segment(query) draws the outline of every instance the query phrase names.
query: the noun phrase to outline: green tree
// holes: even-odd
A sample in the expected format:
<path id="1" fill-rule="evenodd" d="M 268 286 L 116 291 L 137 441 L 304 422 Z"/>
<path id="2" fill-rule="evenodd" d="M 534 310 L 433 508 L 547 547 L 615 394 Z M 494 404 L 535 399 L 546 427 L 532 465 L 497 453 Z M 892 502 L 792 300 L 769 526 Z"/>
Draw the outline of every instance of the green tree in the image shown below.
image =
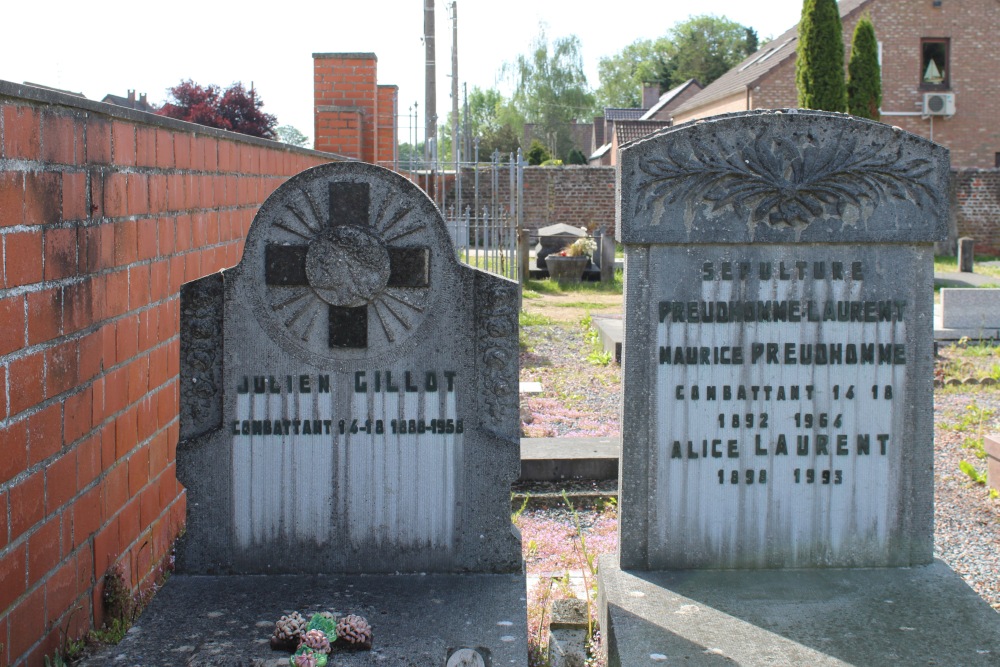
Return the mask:
<path id="1" fill-rule="evenodd" d="M 848 112 L 854 115 L 875 120 L 880 119 L 881 93 L 881 82 L 877 43 L 874 26 L 869 16 L 865 15 L 858 21 L 852 39 L 852 47 L 848 70 L 847 94 L 848 98 Z"/>
<path id="2" fill-rule="evenodd" d="M 798 30 L 798 42 L 796 64 L 796 77 L 799 107 L 804 108 L 840 112 L 847 110 L 847 95 L 844 71 L 844 51 L 841 20 L 836 0 L 804 0 L 803 8 Z"/>
<path id="3" fill-rule="evenodd" d="M 278 141 L 295 146 L 304 147 L 309 143 L 309 138 L 296 128 L 290 125 L 280 125 L 275 130 Z"/>
<path id="4" fill-rule="evenodd" d="M 641 90 L 644 84 L 658 83 L 662 92 L 693 78 L 706 86 L 758 49 L 757 33 L 752 29 L 723 17 L 701 15 L 679 22 L 662 37 L 654 40 L 639 40 L 627 46 L 619 53 L 599 61 L 600 86 L 596 93 L 601 106 L 624 107 L 638 107 L 641 103 Z"/>
<path id="5" fill-rule="evenodd" d="M 537 166 L 553 158 L 549 150 L 542 142 L 537 139 L 533 139 L 526 155 L 527 163 L 532 166 Z"/>
<path id="6" fill-rule="evenodd" d="M 520 146 L 519 136 L 523 129 L 524 121 L 522 116 L 512 107 L 511 102 L 495 89 L 484 89 L 473 87 L 467 98 L 468 113 L 463 109 L 461 113 L 459 127 L 460 133 L 464 138 L 467 127 L 469 136 L 479 139 L 479 160 L 485 160 L 496 151 L 506 155 L 517 151 Z M 439 129 L 439 134 L 442 154 L 450 155 L 451 139 L 451 126 L 442 125 Z M 470 146 L 469 155 L 463 155 L 463 161 L 472 161 L 475 156 L 474 147 Z"/>
<path id="7" fill-rule="evenodd" d="M 513 78 L 515 90 L 512 99 L 513 109 L 529 123 L 534 123 L 558 158 L 566 157 L 573 146 L 570 126 L 575 120 L 591 121 L 595 110 L 595 98 L 589 89 L 584 71 L 579 37 L 572 36 L 555 39 L 550 45 L 543 29 L 533 44 L 533 52 L 528 55 L 520 55 L 514 63 L 504 65 L 504 72 Z"/>

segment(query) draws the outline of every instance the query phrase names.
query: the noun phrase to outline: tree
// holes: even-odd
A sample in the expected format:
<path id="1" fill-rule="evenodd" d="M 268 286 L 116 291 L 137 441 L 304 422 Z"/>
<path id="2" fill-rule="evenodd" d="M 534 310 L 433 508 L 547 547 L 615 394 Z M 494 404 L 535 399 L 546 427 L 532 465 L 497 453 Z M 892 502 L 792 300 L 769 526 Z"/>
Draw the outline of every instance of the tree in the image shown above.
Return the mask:
<path id="1" fill-rule="evenodd" d="M 282 125 L 275 128 L 277 140 L 290 145 L 303 147 L 307 146 L 309 142 L 309 138 L 296 128 L 290 125 Z"/>
<path id="2" fill-rule="evenodd" d="M 549 150 L 542 142 L 537 139 L 533 139 L 526 155 L 527 163 L 532 166 L 538 166 L 553 158 Z"/>
<path id="3" fill-rule="evenodd" d="M 798 42 L 796 64 L 796 77 L 799 107 L 804 108 L 840 112 L 847 110 L 847 95 L 844 71 L 844 50 L 840 17 L 836 0 L 804 0 L 803 9 L 798 31 Z"/>
<path id="4" fill-rule="evenodd" d="M 468 95 L 467 104 L 468 113 L 464 108 L 461 114 L 459 126 L 461 134 L 464 138 L 467 127 L 468 135 L 479 139 L 479 154 L 480 160 L 486 159 L 496 151 L 505 154 L 516 152 L 520 146 L 519 135 L 523 130 L 524 120 L 507 99 L 496 89 L 484 89 L 474 86 Z M 442 154 L 449 156 L 452 138 L 450 125 L 442 125 L 439 129 L 439 134 Z M 472 161 L 475 157 L 474 148 L 470 147 L 469 155 L 463 155 L 463 161 Z"/>
<path id="5" fill-rule="evenodd" d="M 543 29 L 533 44 L 531 55 L 519 55 L 514 64 L 504 64 L 504 71 L 513 78 L 515 86 L 512 102 L 513 109 L 522 116 L 526 122 L 536 124 L 541 134 L 559 159 L 565 157 L 573 147 L 570 125 L 577 120 L 591 121 L 595 108 L 595 98 L 589 89 L 583 69 L 580 39 L 575 36 L 559 38 L 550 44 Z"/>
<path id="6" fill-rule="evenodd" d="M 203 87 L 189 79 L 168 90 L 168 99 L 156 113 L 160 115 L 217 128 L 269 139 L 275 138 L 276 117 L 261 111 L 263 103 L 254 90 L 246 91 L 241 83 L 234 83 L 224 91 L 214 84 Z"/>
<path id="7" fill-rule="evenodd" d="M 852 39 L 852 47 L 848 70 L 847 94 L 848 98 L 848 112 L 854 115 L 875 120 L 880 119 L 881 93 L 881 82 L 877 43 L 874 26 L 869 16 L 863 16 L 857 23 Z"/>
<path id="8" fill-rule="evenodd" d="M 757 33 L 752 29 L 723 17 L 702 14 L 678 23 L 662 37 L 655 40 L 638 40 L 615 55 L 599 61 L 600 86 L 596 94 L 602 106 L 623 107 L 638 107 L 641 103 L 641 90 L 644 84 L 659 83 L 661 93 L 693 78 L 706 86 L 758 49 Z"/>

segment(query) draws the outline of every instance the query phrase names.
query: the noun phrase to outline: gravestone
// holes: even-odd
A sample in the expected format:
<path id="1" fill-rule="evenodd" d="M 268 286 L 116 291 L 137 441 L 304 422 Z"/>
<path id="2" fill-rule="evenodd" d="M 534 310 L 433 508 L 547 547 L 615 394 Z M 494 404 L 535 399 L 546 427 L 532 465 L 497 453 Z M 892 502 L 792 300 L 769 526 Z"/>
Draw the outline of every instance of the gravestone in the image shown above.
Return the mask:
<path id="1" fill-rule="evenodd" d="M 558 253 L 578 239 L 586 237 L 587 233 L 585 228 L 572 226 L 564 223 L 559 223 L 539 228 L 537 232 L 539 240 L 536 246 L 536 266 L 540 269 L 546 269 L 545 258 L 551 254 Z"/>
<path id="2" fill-rule="evenodd" d="M 510 486 L 519 473 L 517 284 L 458 263 L 443 220 L 431 200 L 410 182 L 390 171 L 362 163 L 332 163 L 303 172 L 283 184 L 262 205 L 248 233 L 242 259 L 236 267 L 183 286 L 181 295 L 180 434 L 176 474 L 187 490 L 188 524 L 177 554 L 178 580 L 191 581 L 190 575 L 215 575 L 216 591 L 254 591 L 250 600 L 193 602 L 222 608 L 226 617 L 273 621 L 291 609 L 335 610 L 367 616 L 375 635 L 375 652 L 338 656 L 336 664 L 443 664 L 458 653 L 477 665 L 526 664 L 525 588 L 519 538 L 510 521 Z M 182 597 L 186 584 L 178 583 L 174 599 Z M 265 641 L 271 628 L 255 630 Z"/>
<path id="3" fill-rule="evenodd" d="M 683 657 L 705 665 L 732 659 L 741 664 L 885 664 L 859 638 L 888 625 L 915 627 L 921 640 L 891 648 L 915 659 L 951 644 L 936 634 L 942 616 L 928 613 L 945 599 L 966 614 L 975 640 L 957 649 L 972 664 L 988 664 L 976 649 L 1000 650 L 996 622 L 980 613 L 990 608 L 933 557 L 933 242 L 946 236 L 949 167 L 946 149 L 888 126 L 837 114 L 796 110 L 725 115 L 665 130 L 621 149 L 618 234 L 626 255 L 623 358 L 623 403 L 619 554 L 601 562 L 602 628 L 613 665 Z M 871 574 L 845 568 L 912 568 Z M 884 600 L 900 597 L 889 618 Z"/>

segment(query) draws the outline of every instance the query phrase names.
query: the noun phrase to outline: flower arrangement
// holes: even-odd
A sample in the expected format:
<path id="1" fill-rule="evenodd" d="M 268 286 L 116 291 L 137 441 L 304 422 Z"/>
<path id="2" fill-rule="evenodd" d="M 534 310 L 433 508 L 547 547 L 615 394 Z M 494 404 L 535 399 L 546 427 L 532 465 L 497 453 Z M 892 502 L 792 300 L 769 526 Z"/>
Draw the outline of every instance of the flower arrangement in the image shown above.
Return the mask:
<path id="1" fill-rule="evenodd" d="M 588 237 L 582 237 L 565 247 L 559 252 L 559 256 L 572 257 L 589 257 L 596 251 L 597 245 L 595 239 Z"/>

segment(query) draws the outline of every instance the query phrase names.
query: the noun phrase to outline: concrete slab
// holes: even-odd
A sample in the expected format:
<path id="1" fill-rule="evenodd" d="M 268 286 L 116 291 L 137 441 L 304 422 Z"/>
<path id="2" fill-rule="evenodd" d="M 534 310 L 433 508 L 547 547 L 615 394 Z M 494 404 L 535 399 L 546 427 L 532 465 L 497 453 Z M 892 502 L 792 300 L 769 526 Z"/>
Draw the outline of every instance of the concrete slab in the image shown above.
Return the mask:
<path id="1" fill-rule="evenodd" d="M 621 359 L 622 344 L 624 333 L 623 320 L 619 318 L 600 318 L 594 317 L 593 324 L 597 330 L 604 351 L 611 353 L 615 362 L 621 364 Z"/>
<path id="2" fill-rule="evenodd" d="M 960 665 L 967 667 L 1000 665 L 1000 616 L 941 561 L 922 567 L 891 569 L 854 569 L 632 572 L 619 570 L 613 555 L 600 560 L 599 591 L 602 631 L 609 654 L 608 667 L 681 663 L 687 666 L 737 664 L 743 667 L 811 666 Z"/>
<path id="3" fill-rule="evenodd" d="M 541 393 L 543 390 L 541 382 L 519 382 L 519 394 L 526 394 Z"/>
<path id="4" fill-rule="evenodd" d="M 341 667 L 377 665 L 410 666 L 444 665 L 450 648 L 469 647 L 489 651 L 492 665 L 527 665 L 526 587 L 524 575 L 461 574 L 457 575 L 430 574 L 426 575 L 331 576 L 317 575 L 256 575 L 221 577 L 173 575 L 121 643 L 85 660 L 81 667 L 104 667 L 109 665 L 150 667 L 228 665 L 275 667 L 288 664 L 290 654 L 271 650 L 267 643 L 277 618 L 296 610 L 307 616 L 323 610 L 359 614 L 368 619 L 374 631 L 373 651 L 336 652 L 331 663 Z"/>
<path id="5" fill-rule="evenodd" d="M 1000 340 L 1000 326 L 988 327 L 968 327 L 960 328 L 944 326 L 943 311 L 941 304 L 935 304 L 933 323 L 935 341 L 957 341 L 963 338 L 967 338 L 971 341 L 992 341 Z"/>
<path id="6" fill-rule="evenodd" d="M 958 272 L 938 272 L 934 274 L 934 280 L 935 286 L 950 287 L 980 287 L 986 285 L 995 285 L 1000 284 L 1000 279 L 995 277 L 981 274 Z"/>
<path id="7" fill-rule="evenodd" d="M 521 470 L 520 481 L 557 481 L 567 479 L 585 479 L 592 480 L 617 479 L 620 448 L 620 438 L 597 438 L 576 437 L 572 438 L 521 438 Z"/>

